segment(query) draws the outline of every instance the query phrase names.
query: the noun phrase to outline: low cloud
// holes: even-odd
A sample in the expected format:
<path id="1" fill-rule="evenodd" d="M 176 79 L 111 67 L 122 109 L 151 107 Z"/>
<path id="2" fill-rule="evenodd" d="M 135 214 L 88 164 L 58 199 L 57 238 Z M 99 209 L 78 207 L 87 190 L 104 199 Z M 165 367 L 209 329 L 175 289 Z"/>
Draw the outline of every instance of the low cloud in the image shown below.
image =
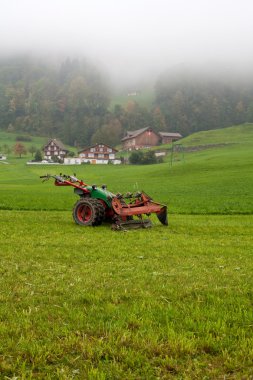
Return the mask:
<path id="1" fill-rule="evenodd" d="M 249 0 L 234 1 L 222 0 L 190 0 L 180 0 L 176 2 L 168 0 L 130 0 L 126 2 L 114 0 L 56 0 L 52 1 L 46 0 L 42 2 L 35 0 L 11 0 L 7 2 L 0 0 L 1 7 L 0 24 L 0 54 L 24 53 L 40 54 L 54 59 L 65 56 L 86 56 L 107 71 L 114 83 L 125 83 L 134 82 L 143 78 L 154 78 L 169 67 L 183 63 L 193 65 L 202 64 L 206 62 L 217 62 L 221 65 L 233 67 L 237 70 L 243 70 L 251 65 L 253 58 L 253 49 L 252 45 L 253 25 L 251 18 L 253 13 L 253 3 Z"/>

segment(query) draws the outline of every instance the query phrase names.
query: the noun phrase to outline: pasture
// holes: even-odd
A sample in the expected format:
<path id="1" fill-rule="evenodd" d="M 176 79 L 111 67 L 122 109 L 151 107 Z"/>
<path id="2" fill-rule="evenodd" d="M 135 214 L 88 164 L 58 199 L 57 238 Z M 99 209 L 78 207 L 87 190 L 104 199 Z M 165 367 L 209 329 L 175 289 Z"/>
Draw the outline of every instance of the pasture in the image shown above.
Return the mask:
<path id="1" fill-rule="evenodd" d="M 253 378 L 253 292 L 253 247 L 252 238 L 253 216 L 253 199 L 252 144 L 250 138 L 253 130 L 249 128 L 248 137 L 244 141 L 195 152 L 186 153 L 184 161 L 148 166 L 110 166 L 102 167 L 87 165 L 73 167 L 51 166 L 26 166 L 24 159 L 10 158 L 9 165 L 0 165 L 0 254 L 1 258 L 0 295 L 0 378 L 7 379 L 242 379 Z M 61 171 L 70 174 L 74 172 L 90 184 L 107 184 L 110 191 L 123 192 L 143 189 L 157 200 L 169 205 L 169 227 L 162 226 L 153 216 L 154 228 L 121 232 L 111 231 L 109 224 L 94 228 L 76 226 L 72 220 L 71 209 L 77 198 L 70 188 L 56 188 L 52 182 L 41 183 L 39 176 L 48 172 L 57 173 Z"/>
<path id="2" fill-rule="evenodd" d="M 154 103 L 155 99 L 155 96 L 154 91 L 152 87 L 148 87 L 141 91 L 137 91 L 137 93 L 133 95 L 130 94 L 129 97 L 127 91 L 124 93 L 118 94 L 114 94 L 110 105 L 110 109 L 113 110 L 116 105 L 120 105 L 121 107 L 126 108 L 129 102 L 134 102 L 138 103 L 139 106 L 144 107 L 148 109 L 150 109 Z"/>

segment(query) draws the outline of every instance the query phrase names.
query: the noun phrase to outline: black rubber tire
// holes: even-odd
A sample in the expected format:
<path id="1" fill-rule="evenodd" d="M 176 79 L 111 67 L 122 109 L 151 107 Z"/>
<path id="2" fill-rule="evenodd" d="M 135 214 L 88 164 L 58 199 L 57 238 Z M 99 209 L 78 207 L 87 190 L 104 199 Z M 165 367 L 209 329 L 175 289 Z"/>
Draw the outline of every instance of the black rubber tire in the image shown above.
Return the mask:
<path id="1" fill-rule="evenodd" d="M 97 225 L 95 226 L 101 225 L 105 218 L 105 209 L 101 202 L 100 201 L 96 199 L 92 199 L 92 201 L 95 206 L 97 211 L 97 215 L 96 220 L 94 226 Z"/>
<path id="2" fill-rule="evenodd" d="M 83 226 L 96 226 L 101 224 L 104 218 L 104 208 L 102 204 L 96 199 L 89 198 L 87 199 L 81 199 L 77 201 L 73 208 L 73 218 L 75 222 L 76 223 Z"/>

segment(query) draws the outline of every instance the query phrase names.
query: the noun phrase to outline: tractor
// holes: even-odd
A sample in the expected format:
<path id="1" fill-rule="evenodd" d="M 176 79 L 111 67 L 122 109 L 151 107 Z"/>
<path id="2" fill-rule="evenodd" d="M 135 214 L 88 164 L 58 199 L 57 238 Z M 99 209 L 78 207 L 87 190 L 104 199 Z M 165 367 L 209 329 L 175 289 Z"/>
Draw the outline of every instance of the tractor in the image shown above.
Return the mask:
<path id="1" fill-rule="evenodd" d="M 164 225 L 168 225 L 167 210 L 167 206 L 154 201 L 144 191 L 133 193 L 128 192 L 124 195 L 120 193 L 114 194 L 107 190 L 106 184 L 99 187 L 95 185 L 89 185 L 75 176 L 61 174 L 57 175 L 48 174 L 40 177 L 45 181 L 53 177 L 55 186 L 70 186 L 74 187 L 74 192 L 81 197 L 75 204 L 73 208 L 73 219 L 78 225 L 87 226 L 100 226 L 104 221 L 108 221 L 112 223 L 112 229 L 121 230 L 132 228 L 146 228 L 152 226 L 151 220 L 142 218 L 145 215 L 149 217 L 152 213 L 156 214 L 160 222 Z"/>

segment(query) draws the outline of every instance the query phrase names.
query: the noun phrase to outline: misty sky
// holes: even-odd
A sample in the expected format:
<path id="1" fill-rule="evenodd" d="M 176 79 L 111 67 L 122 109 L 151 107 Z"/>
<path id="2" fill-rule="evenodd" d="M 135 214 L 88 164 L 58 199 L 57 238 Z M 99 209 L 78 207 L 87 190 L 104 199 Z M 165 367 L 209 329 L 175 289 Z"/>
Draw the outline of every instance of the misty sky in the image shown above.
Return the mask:
<path id="1" fill-rule="evenodd" d="M 146 75 L 158 73 L 173 65 L 212 62 L 230 63 L 234 65 L 249 65 L 253 57 L 253 0 L 105 0 L 0 0 L 0 54 L 11 53 L 39 53 L 53 57 L 82 55 L 89 57 L 96 63 L 103 66 L 115 81 L 121 77 L 131 81 Z"/>

